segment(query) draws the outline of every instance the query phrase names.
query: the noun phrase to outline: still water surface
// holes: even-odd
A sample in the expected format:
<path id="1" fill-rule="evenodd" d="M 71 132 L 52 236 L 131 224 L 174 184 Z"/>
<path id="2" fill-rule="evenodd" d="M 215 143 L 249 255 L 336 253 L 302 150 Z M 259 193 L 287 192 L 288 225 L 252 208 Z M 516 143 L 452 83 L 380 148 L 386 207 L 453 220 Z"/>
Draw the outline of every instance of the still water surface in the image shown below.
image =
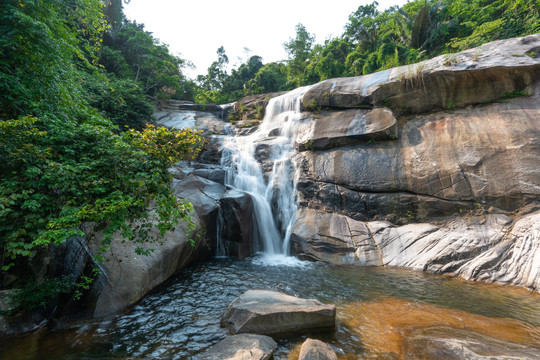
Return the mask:
<path id="1" fill-rule="evenodd" d="M 112 320 L 89 323 L 70 330 L 50 332 L 44 331 L 0 343 L 0 359 L 189 359 L 193 358 L 228 335 L 228 331 L 219 327 L 220 318 L 228 304 L 247 290 L 257 288 L 272 289 L 296 296 L 317 299 L 324 303 L 335 303 L 338 308 L 338 325 L 336 333 L 324 337 L 344 359 L 346 354 L 354 354 L 354 358 L 374 359 L 386 357 L 368 347 L 370 334 L 379 336 L 381 329 L 369 329 L 370 317 L 380 318 L 375 311 L 391 315 L 392 319 L 400 318 L 401 307 L 422 309 L 415 317 L 426 318 L 422 312 L 429 313 L 432 322 L 450 312 L 461 321 L 466 311 L 478 322 L 477 315 L 493 318 L 509 318 L 510 327 L 506 331 L 512 332 L 518 322 L 519 329 L 515 332 L 525 332 L 527 336 L 540 344 L 540 297 L 522 290 L 466 282 L 462 280 L 397 269 L 327 266 L 329 265 L 297 262 L 294 266 L 272 266 L 258 257 L 246 260 L 220 259 L 195 265 L 171 279 L 158 291 L 146 297 L 129 311 Z M 288 354 L 306 338 L 279 340 L 275 359 L 287 359 Z M 353 321 L 361 311 L 368 312 L 361 321 Z"/>

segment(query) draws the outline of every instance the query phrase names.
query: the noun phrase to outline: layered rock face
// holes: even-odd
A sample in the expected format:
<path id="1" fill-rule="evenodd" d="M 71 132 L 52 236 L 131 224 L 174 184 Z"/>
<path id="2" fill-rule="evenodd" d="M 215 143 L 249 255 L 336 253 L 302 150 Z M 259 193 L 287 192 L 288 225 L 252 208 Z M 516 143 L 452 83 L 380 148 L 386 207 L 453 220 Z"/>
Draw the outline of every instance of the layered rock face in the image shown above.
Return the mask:
<path id="1" fill-rule="evenodd" d="M 305 108 L 311 113 L 300 127 L 297 140 L 299 172 L 298 191 L 299 210 L 292 237 L 293 249 L 299 257 L 339 264 L 397 266 L 462 276 L 466 279 L 509 283 L 539 290 L 540 283 L 540 58 L 535 55 L 540 47 L 540 34 L 495 42 L 457 54 L 442 56 L 418 64 L 391 69 L 367 76 L 327 80 L 312 87 L 302 99 Z"/>

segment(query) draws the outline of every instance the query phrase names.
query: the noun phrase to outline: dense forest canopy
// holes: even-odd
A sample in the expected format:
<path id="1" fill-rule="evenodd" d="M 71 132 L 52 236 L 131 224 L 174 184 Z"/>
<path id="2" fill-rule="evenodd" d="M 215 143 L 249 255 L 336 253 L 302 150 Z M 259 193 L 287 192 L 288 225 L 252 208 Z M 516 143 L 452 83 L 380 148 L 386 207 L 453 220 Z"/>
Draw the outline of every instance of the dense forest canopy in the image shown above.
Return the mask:
<path id="1" fill-rule="evenodd" d="M 415 0 L 403 6 L 380 11 L 376 2 L 361 6 L 350 16 L 341 36 L 318 43 L 302 24 L 297 25 L 295 34 L 283 44 L 289 56 L 285 61 L 264 64 L 260 56 L 254 55 L 229 73 L 229 60 L 223 46 L 217 50 L 217 60 L 194 81 L 182 74 L 189 61 L 173 54 L 141 24 L 124 17 L 122 0 L 1 0 L 0 5 L 0 198 L 0 289 L 18 287 L 29 281 L 41 283 L 41 288 L 53 293 L 67 289 L 58 285 L 59 279 L 47 279 L 33 270 L 29 262 L 39 256 L 39 251 L 74 236 L 84 236 L 80 225 L 91 222 L 104 231 L 108 240 L 114 231 L 121 231 L 127 239 L 147 243 L 149 222 L 157 222 L 162 232 L 189 217 L 190 205 L 175 198 L 171 193 L 169 167 L 179 159 L 193 158 L 201 148 L 203 140 L 199 133 L 187 130 L 175 131 L 150 126 L 154 107 L 171 98 L 211 103 L 228 103 L 247 95 L 286 90 L 330 78 L 365 74 L 476 46 L 494 40 L 540 32 L 540 3 L 533 0 Z M 28 307 L 39 305 L 47 294 L 22 297 L 19 306 Z M 79 279 L 62 279 L 69 290 Z M 138 219 L 136 228 L 125 224 Z M 32 294 L 35 288 L 30 287 L 26 294 Z M 141 243 L 140 252 L 148 251 Z"/>
<path id="2" fill-rule="evenodd" d="M 218 80 L 212 88 L 207 85 L 218 75 L 214 70 L 222 64 L 219 59 L 208 70 L 208 74 L 197 78 L 197 100 L 203 102 L 228 103 L 247 95 L 294 89 L 299 86 L 308 85 L 330 78 L 363 75 L 397 66 L 411 64 L 443 54 L 461 51 L 494 40 L 520 36 L 540 32 L 540 2 L 533 0 L 413 0 L 401 7 L 395 6 L 383 11 L 379 11 L 377 2 L 361 6 L 350 16 L 341 36 L 326 40 L 321 44 L 316 43 L 313 35 L 301 24 L 297 24 L 295 36 L 283 43 L 289 57 L 281 62 L 255 65 L 256 55 L 227 75 L 221 66 Z M 223 57 L 225 49 L 221 48 L 218 53 Z M 249 71 L 256 71 L 253 76 Z"/>

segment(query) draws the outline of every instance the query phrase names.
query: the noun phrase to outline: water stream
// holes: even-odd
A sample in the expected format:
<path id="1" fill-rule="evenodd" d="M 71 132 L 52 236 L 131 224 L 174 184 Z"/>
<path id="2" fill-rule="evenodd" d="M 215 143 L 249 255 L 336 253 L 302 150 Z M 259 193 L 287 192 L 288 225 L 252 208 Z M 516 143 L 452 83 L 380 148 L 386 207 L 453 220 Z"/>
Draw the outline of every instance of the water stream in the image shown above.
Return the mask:
<path id="1" fill-rule="evenodd" d="M 220 326 L 220 320 L 228 304 L 247 290 L 257 288 L 272 289 L 300 297 L 315 298 L 322 302 L 337 304 L 337 329 L 335 333 L 312 335 L 329 343 L 337 352 L 341 359 L 396 359 L 400 357 L 376 346 L 380 341 L 386 346 L 397 341 L 378 320 L 391 321 L 392 329 L 400 333 L 411 327 L 423 328 L 439 324 L 449 329 L 449 317 L 458 318 L 468 327 L 481 323 L 511 337 L 515 335 L 514 343 L 534 346 L 540 344 L 540 297 L 519 289 L 466 282 L 462 280 L 401 269 L 341 267 L 301 262 L 294 266 L 272 266 L 262 256 L 245 260 L 219 259 L 190 267 L 171 279 L 158 291 L 146 297 L 131 310 L 113 319 L 82 324 L 72 329 L 52 332 L 45 330 L 27 336 L 0 341 L 0 360 L 37 359 L 44 360 L 75 359 L 193 359 L 228 335 L 228 331 Z M 304 341 L 305 337 L 279 340 L 275 359 L 288 359 L 289 353 Z"/>
<path id="2" fill-rule="evenodd" d="M 224 149 L 222 160 L 222 166 L 228 169 L 226 184 L 251 195 L 254 203 L 254 212 L 256 228 L 256 240 L 260 245 L 259 251 L 275 259 L 280 259 L 279 255 L 285 256 L 289 255 L 289 243 L 292 227 L 295 220 L 297 207 L 296 200 L 296 165 L 293 159 L 295 151 L 294 141 L 296 134 L 296 125 L 301 116 L 300 108 L 302 96 L 310 87 L 302 87 L 270 100 L 263 120 L 257 130 L 248 136 L 230 137 L 223 142 Z M 263 167 L 261 162 L 269 164 Z"/>

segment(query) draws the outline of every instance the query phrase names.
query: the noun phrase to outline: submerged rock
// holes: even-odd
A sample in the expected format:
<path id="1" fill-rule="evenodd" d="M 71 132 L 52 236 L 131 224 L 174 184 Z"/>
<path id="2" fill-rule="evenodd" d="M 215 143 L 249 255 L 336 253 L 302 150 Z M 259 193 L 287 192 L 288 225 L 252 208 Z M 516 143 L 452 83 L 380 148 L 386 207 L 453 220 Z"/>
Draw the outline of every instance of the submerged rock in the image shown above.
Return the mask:
<path id="1" fill-rule="evenodd" d="M 271 337 L 262 335 L 250 334 L 240 334 L 228 337 L 212 347 L 204 353 L 197 359 L 202 360 L 264 360 L 271 359 L 273 353 L 277 347 L 276 343 Z"/>
<path id="2" fill-rule="evenodd" d="M 378 300 L 345 304 L 340 308 L 339 317 L 340 323 L 362 338 L 362 344 L 369 358 L 412 359 L 532 359 L 539 359 L 540 350 L 539 335 L 539 327 L 513 319 L 482 316 L 464 311 L 413 301 L 389 298 L 383 298 Z"/>
<path id="3" fill-rule="evenodd" d="M 540 359 L 540 348 L 536 348 L 499 339 L 471 331 L 442 328 L 428 328 L 415 331 L 408 337 L 404 343 L 404 352 L 406 355 L 406 359 L 415 360 L 431 359 L 450 360 L 459 360 L 463 359 L 474 360 L 489 360 L 493 359 L 504 360 L 536 360 Z"/>
<path id="4" fill-rule="evenodd" d="M 270 290 L 249 290 L 229 305 L 221 321 L 221 325 L 228 328 L 232 334 L 247 333 L 252 333 L 276 336 L 299 334 L 315 331 L 330 330 L 335 329 L 336 305 L 325 305 L 314 299 L 303 299 Z"/>
<path id="5" fill-rule="evenodd" d="M 298 360 L 337 360 L 337 356 L 333 349 L 327 344 L 319 340 L 312 339 L 308 338 L 303 344 L 301 348 L 300 353 Z"/>

